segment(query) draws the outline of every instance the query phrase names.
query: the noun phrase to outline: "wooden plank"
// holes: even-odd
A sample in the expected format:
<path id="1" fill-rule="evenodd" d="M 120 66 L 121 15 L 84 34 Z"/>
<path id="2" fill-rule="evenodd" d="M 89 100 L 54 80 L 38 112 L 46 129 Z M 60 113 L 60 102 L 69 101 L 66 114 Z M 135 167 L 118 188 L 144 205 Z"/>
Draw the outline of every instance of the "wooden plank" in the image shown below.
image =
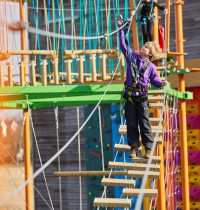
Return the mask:
<path id="1" fill-rule="evenodd" d="M 97 206 L 106 207 L 125 207 L 130 208 L 131 206 L 131 199 L 114 198 L 113 198 L 95 198 L 94 201 L 94 207 L 99 207 Z"/>
<path id="2" fill-rule="evenodd" d="M 136 189 L 124 188 L 123 191 L 123 195 L 126 196 L 138 196 L 140 192 L 141 194 L 141 191 L 144 195 L 144 197 L 157 197 L 158 191 L 157 189 Z"/>
<path id="3" fill-rule="evenodd" d="M 126 179 L 122 179 L 108 178 L 103 178 L 101 182 L 102 185 L 107 186 L 118 186 L 131 187 L 135 187 L 135 180 Z"/>
<path id="4" fill-rule="evenodd" d="M 155 171 L 159 172 L 160 170 L 160 165 L 153 164 L 147 165 L 149 164 L 139 163 L 135 163 L 121 162 L 117 162 L 109 161 L 108 166 L 110 168 L 126 169 L 136 170 L 140 171 L 144 171 L 148 165 L 149 167 L 150 165 L 150 171 Z"/>
<path id="5" fill-rule="evenodd" d="M 163 101 L 164 100 L 164 96 L 154 96 L 150 95 L 149 94 L 148 99 L 150 102 L 155 101 Z"/>
<path id="6" fill-rule="evenodd" d="M 115 144 L 114 147 L 115 150 L 122 151 L 130 151 L 131 147 L 129 145 L 121 144 Z M 162 142 L 162 140 L 161 139 L 157 139 L 156 142 L 157 144 L 161 144 Z"/>
<path id="7" fill-rule="evenodd" d="M 164 103 L 150 103 L 151 108 L 162 108 L 164 105 Z"/>
<path id="8" fill-rule="evenodd" d="M 142 171 L 128 170 L 128 176 L 131 177 L 138 178 L 142 178 L 146 173 L 146 171 Z M 159 174 L 160 176 L 159 172 L 151 171 L 149 171 L 148 174 L 148 178 L 159 178 Z"/>
<path id="9" fill-rule="evenodd" d="M 31 82 L 34 87 L 36 84 L 36 70 L 35 69 L 36 65 L 36 61 L 35 60 L 31 60 L 30 64 L 31 62 Z"/>
<path id="10" fill-rule="evenodd" d="M 152 132 L 154 134 L 158 132 L 161 134 L 164 132 L 162 128 L 157 126 L 151 126 Z M 118 132 L 119 130 L 119 134 L 123 135 L 126 134 L 127 134 L 127 126 L 125 125 L 120 125 Z"/>
<path id="11" fill-rule="evenodd" d="M 161 90 L 149 90 L 148 93 L 151 94 L 164 94 L 164 89 L 159 89 Z"/>
<path id="12" fill-rule="evenodd" d="M 148 161 L 148 159 L 141 157 L 137 157 L 133 159 L 132 158 L 132 162 L 139 163 L 147 163 Z M 152 163 L 154 163 L 155 165 L 155 163 L 159 164 L 161 161 L 161 157 L 159 156 L 153 156 L 152 159 Z"/>

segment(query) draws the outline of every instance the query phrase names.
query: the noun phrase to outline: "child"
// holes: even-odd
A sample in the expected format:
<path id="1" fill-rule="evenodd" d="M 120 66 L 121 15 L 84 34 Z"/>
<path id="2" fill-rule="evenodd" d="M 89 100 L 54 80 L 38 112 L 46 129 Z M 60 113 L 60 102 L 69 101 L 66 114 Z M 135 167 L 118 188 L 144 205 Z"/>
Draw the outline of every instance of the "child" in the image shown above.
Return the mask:
<path id="1" fill-rule="evenodd" d="M 126 43 L 125 37 L 125 33 L 122 28 L 119 33 L 120 43 L 120 47 L 126 59 L 127 65 L 126 79 L 125 86 L 124 96 L 125 102 L 125 115 L 127 126 L 127 137 L 129 146 L 131 146 L 131 152 L 129 157 L 134 158 L 136 157 L 138 150 L 140 146 L 139 139 L 139 131 L 138 126 L 140 127 L 140 131 L 143 145 L 146 151 L 146 158 L 149 158 L 153 142 L 154 141 L 150 125 L 148 107 L 149 109 L 148 96 L 148 91 L 150 83 L 159 88 L 164 87 L 167 83 L 167 81 L 161 81 L 157 74 L 156 66 L 151 62 L 159 59 L 161 55 L 161 50 L 159 46 L 156 42 L 147 42 L 140 50 L 140 54 L 137 53 L 129 48 Z M 116 21 L 119 27 L 122 25 L 122 21 Z"/>
<path id="2" fill-rule="evenodd" d="M 155 16 L 154 15 L 154 9 L 155 5 L 159 9 L 163 11 L 165 11 L 165 7 L 161 6 L 152 0 L 143 0 L 141 4 L 142 5 L 140 15 L 140 20 L 142 29 L 143 39 L 143 43 L 145 43 L 149 41 L 152 41 L 152 22 Z"/>

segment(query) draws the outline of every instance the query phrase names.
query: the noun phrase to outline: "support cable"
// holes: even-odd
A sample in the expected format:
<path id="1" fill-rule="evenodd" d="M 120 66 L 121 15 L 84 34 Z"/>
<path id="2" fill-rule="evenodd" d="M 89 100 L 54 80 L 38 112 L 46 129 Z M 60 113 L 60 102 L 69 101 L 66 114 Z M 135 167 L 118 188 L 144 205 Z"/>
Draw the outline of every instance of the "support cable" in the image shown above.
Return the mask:
<path id="1" fill-rule="evenodd" d="M 59 151 L 60 147 L 59 131 L 59 127 L 58 114 L 58 107 L 55 107 L 54 110 L 55 115 L 56 129 L 56 137 L 57 147 L 57 151 Z M 59 192 L 60 206 L 60 210 L 62 210 L 63 209 L 62 204 L 62 177 L 59 176 L 58 178 L 59 180 L 58 179 L 59 183 Z M 59 173 L 61 171 L 60 156 L 59 154 L 58 159 L 58 169 Z"/>
<path id="2" fill-rule="evenodd" d="M 48 31 L 40 29 L 37 29 L 25 23 L 21 23 L 21 26 L 26 29 L 28 30 L 28 32 L 36 34 L 43 36 L 47 36 L 57 38 L 65 39 L 82 40 L 88 40 L 99 39 L 103 39 L 107 37 L 111 36 L 115 34 L 129 23 L 127 22 L 120 27 L 114 31 L 110 33 L 101 35 L 99 36 L 87 36 L 89 37 L 78 36 L 68 35 L 60 34 L 53 32 Z M 132 20 L 133 17 L 137 11 L 140 4 L 142 0 L 140 0 L 140 1 L 137 6 L 130 18 L 129 20 Z"/>
<path id="3" fill-rule="evenodd" d="M 81 142 L 80 133 L 79 131 L 77 138 L 78 136 L 78 157 L 79 167 L 79 171 L 83 170 L 81 168 Z M 82 178 L 83 177 L 79 176 L 79 188 L 80 200 L 79 198 L 80 202 L 80 210 L 84 209 L 83 208 L 82 203 Z M 78 131 L 80 127 L 80 110 L 78 106 L 77 108 L 77 127 Z"/>

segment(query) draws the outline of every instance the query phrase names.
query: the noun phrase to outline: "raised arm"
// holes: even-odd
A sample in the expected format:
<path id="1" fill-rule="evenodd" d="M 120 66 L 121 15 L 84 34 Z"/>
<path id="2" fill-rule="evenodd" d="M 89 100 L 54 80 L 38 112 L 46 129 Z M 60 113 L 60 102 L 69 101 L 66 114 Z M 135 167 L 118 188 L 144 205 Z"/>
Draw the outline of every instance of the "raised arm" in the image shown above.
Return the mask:
<path id="1" fill-rule="evenodd" d="M 132 49 L 131 50 L 129 46 L 127 46 L 127 42 L 124 40 L 126 39 L 125 34 L 123 29 L 122 28 L 119 32 L 120 46 L 120 50 L 121 48 L 123 55 L 124 53 L 125 58 L 128 59 L 130 58 L 130 55 L 134 56 L 135 58 L 138 57 L 138 54 L 134 51 Z"/>

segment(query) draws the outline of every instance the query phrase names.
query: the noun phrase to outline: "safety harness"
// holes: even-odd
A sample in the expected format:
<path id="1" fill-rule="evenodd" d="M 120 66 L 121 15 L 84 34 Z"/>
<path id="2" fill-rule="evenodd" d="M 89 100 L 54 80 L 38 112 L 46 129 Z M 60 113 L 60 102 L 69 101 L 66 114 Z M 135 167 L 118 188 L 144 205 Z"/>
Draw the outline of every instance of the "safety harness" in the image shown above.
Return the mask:
<path id="1" fill-rule="evenodd" d="M 133 63 L 131 60 L 131 72 L 133 80 L 133 85 L 131 86 L 129 86 L 125 81 L 124 86 L 123 97 L 125 101 L 128 100 L 134 103 L 134 100 L 132 96 L 134 91 L 135 92 L 138 93 L 138 96 L 140 92 L 144 92 L 148 91 L 149 88 L 148 87 L 144 88 L 138 88 L 137 86 L 140 79 L 144 74 L 147 69 L 151 63 L 150 61 L 146 61 L 142 68 L 140 72 L 139 73 L 138 68 L 135 61 Z M 127 90 L 129 91 L 126 91 Z M 137 94 L 136 95 L 137 97 Z"/>

